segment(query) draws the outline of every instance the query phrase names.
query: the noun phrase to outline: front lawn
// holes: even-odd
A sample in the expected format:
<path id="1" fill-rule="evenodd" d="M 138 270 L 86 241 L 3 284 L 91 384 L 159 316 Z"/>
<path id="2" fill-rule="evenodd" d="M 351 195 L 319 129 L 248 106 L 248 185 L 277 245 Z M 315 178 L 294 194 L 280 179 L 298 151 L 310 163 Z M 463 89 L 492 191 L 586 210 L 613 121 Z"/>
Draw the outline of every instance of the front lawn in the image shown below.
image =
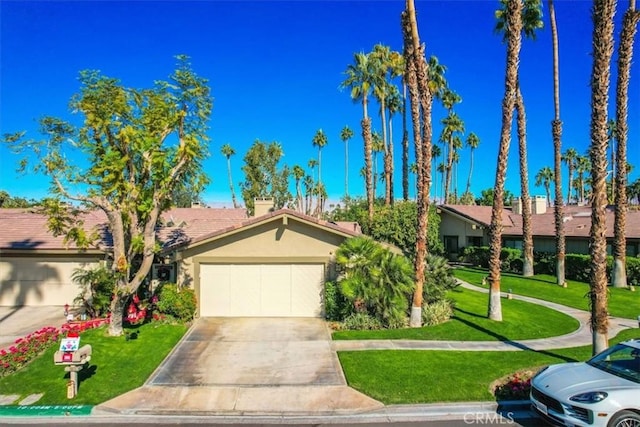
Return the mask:
<path id="1" fill-rule="evenodd" d="M 81 333 L 81 346 L 89 343 L 92 347 L 91 361 L 79 374 L 78 396 L 71 400 L 66 397 L 66 385 L 69 378 L 63 367 L 54 365 L 53 356 L 59 345 L 54 345 L 28 365 L 16 373 L 0 379 L 0 394 L 16 394 L 23 398 L 31 394 L 44 393 L 37 405 L 60 404 L 66 402 L 74 404 L 98 404 L 141 386 L 177 343 L 187 330 L 187 326 L 156 323 L 149 323 L 137 327 L 125 329 L 129 334 L 129 340 L 125 336 L 109 338 L 106 334 L 106 326 Z"/>
<path id="2" fill-rule="evenodd" d="M 366 331 L 338 331 L 333 333 L 333 338 L 337 340 L 384 339 L 433 340 L 477 341 L 494 341 L 517 340 L 544 338 L 571 333 L 579 327 L 579 322 L 574 318 L 542 306 L 521 301 L 502 299 L 503 322 L 495 322 L 487 318 L 488 295 L 459 287 L 448 293 L 447 297 L 454 300 L 456 305 L 454 317 L 443 324 L 428 327 Z"/>
<path id="3" fill-rule="evenodd" d="M 481 401 L 496 400 L 489 391 L 490 384 L 495 380 L 521 369 L 544 366 L 549 364 L 588 360 L 591 355 L 591 345 L 563 350 L 494 352 L 407 350 L 353 351 L 339 352 L 339 358 L 349 385 L 365 394 L 386 404 L 398 404 Z M 640 329 L 623 330 L 615 339 L 610 340 L 610 344 L 633 338 L 640 338 Z"/>
<path id="4" fill-rule="evenodd" d="M 541 274 L 526 278 L 516 274 L 508 273 L 501 273 L 501 290 L 505 292 L 512 288 L 513 293 L 536 298 L 588 311 L 588 300 L 589 284 L 569 280 L 567 289 L 557 285 L 555 276 Z M 608 305 L 610 315 L 623 318 L 636 319 L 640 312 L 640 292 L 632 292 L 627 289 L 609 287 L 609 300 Z M 482 286 L 482 279 L 488 275 L 488 270 L 479 268 L 457 268 L 453 270 L 456 277 L 471 284 L 488 288 L 488 285 Z"/>

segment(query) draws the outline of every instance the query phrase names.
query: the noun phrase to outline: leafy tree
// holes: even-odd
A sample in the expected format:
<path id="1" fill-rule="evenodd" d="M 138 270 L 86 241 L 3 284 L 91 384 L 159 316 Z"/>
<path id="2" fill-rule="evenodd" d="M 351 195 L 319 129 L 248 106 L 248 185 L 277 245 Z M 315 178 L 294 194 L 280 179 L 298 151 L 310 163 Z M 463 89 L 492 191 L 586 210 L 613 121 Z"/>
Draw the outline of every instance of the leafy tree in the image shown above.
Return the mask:
<path id="1" fill-rule="evenodd" d="M 494 197 L 494 188 L 489 188 L 481 191 L 481 196 L 475 199 L 475 204 L 483 206 L 492 206 Z M 505 189 L 503 193 L 503 205 L 510 205 L 514 196 L 510 191 Z"/>
<path id="2" fill-rule="evenodd" d="M 264 197 L 271 197 L 274 201 L 274 208 L 279 209 L 287 205 L 293 199 L 288 189 L 289 168 L 285 165 L 279 168 L 280 161 L 284 153 L 279 143 L 275 142 L 267 143 L 256 140 L 246 153 L 244 159 L 245 164 L 241 168 L 245 176 L 245 180 L 240 185 L 244 202 L 249 214 L 253 215 L 255 206 L 254 202 L 255 198 Z"/>
<path id="3" fill-rule="evenodd" d="M 607 162 L 606 154 L 608 138 L 608 130 L 607 125 L 608 95 L 610 80 L 610 66 L 613 50 L 613 40 L 615 5 L 615 0 L 595 1 L 592 9 L 593 27 L 592 51 L 593 63 L 591 78 L 591 124 L 590 129 L 591 143 L 589 151 L 591 160 L 592 198 L 592 208 L 590 238 L 590 252 L 592 264 L 590 279 L 591 328 L 593 336 L 593 354 L 599 353 L 608 347 L 608 325 L 606 259 L 607 251 L 605 213 L 607 203 L 606 184 Z"/>
<path id="4" fill-rule="evenodd" d="M 108 313 L 113 293 L 116 280 L 113 270 L 103 267 L 99 267 L 92 269 L 75 269 L 72 274 L 72 280 L 81 287 L 81 292 L 74 300 L 74 304 L 80 304 L 89 317 L 94 318 L 103 316 Z"/>
<path id="5" fill-rule="evenodd" d="M 104 76 L 96 71 L 81 71 L 80 76 L 81 90 L 71 101 L 71 110 L 83 115 L 84 121 L 78 128 L 58 118 L 46 117 L 40 120 L 44 140 L 23 140 L 23 134 L 12 135 L 6 138 L 14 149 L 35 153 L 37 161 L 33 169 L 50 177 L 52 181 L 52 193 L 56 196 L 81 203 L 89 208 L 104 211 L 113 241 L 111 252 L 113 273 L 116 277 L 115 288 L 110 306 L 111 320 L 109 327 L 109 335 L 121 335 L 125 303 L 143 282 L 153 263 L 157 248 L 155 228 L 161 213 L 170 208 L 172 193 L 188 187 L 198 191 L 208 182 L 201 165 L 207 154 L 207 124 L 212 110 L 212 100 L 207 82 L 192 71 L 187 56 L 179 56 L 177 68 L 168 81 L 156 81 L 154 87 L 140 90 L 123 87 L 118 80 Z M 90 236 L 83 228 L 77 216 L 79 209 L 70 209 L 57 198 L 48 202 L 44 208 L 50 219 L 49 226 L 54 234 L 62 234 L 82 246 L 90 245 Z M 71 151 L 85 155 L 86 161 L 75 164 L 70 163 L 73 156 L 64 155 Z"/>
<path id="6" fill-rule="evenodd" d="M 626 239 L 625 235 L 627 206 L 628 201 L 626 192 L 627 180 L 627 155 L 629 84 L 631 73 L 631 62 L 633 51 L 634 39 L 640 17 L 640 10 L 635 9 L 635 0 L 630 0 L 628 8 L 623 17 L 622 26 L 618 50 L 618 71 L 616 95 L 616 137 L 618 142 L 616 155 L 615 188 L 614 251 L 614 261 L 612 273 L 612 286 L 617 287 L 627 287 L 626 260 Z"/>
<path id="7" fill-rule="evenodd" d="M 230 189 L 232 198 L 232 203 L 234 208 L 238 208 L 239 206 L 236 199 L 235 190 L 233 184 L 231 168 L 231 164 L 230 157 L 236 154 L 234 148 L 229 144 L 224 144 L 221 148 L 221 152 L 223 156 L 227 159 L 227 168 L 229 184 Z"/>
<path id="8" fill-rule="evenodd" d="M 24 198 L 11 196 L 9 193 L 3 190 L 0 190 L 0 208 L 26 208 L 36 206 L 40 203 L 33 199 L 28 200 Z"/>

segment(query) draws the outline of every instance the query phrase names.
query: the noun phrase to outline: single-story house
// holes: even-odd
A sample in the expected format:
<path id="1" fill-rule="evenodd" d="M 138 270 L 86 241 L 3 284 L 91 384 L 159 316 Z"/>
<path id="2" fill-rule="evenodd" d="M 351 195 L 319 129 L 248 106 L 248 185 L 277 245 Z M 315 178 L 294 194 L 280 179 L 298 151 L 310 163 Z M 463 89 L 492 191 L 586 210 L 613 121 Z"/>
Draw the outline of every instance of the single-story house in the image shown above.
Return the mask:
<path id="1" fill-rule="evenodd" d="M 441 219 L 440 234 L 446 253 L 452 256 L 459 253 L 462 248 L 469 246 L 488 246 L 492 206 L 460 205 L 439 205 L 437 209 Z M 589 254 L 589 237 L 591 222 L 591 206 L 568 205 L 563 207 L 563 219 L 566 243 L 566 253 Z M 545 197 L 537 196 L 532 198 L 532 212 L 531 223 L 535 251 L 555 253 L 555 218 L 554 209 L 547 206 Z M 516 199 L 511 207 L 505 207 L 502 214 L 503 233 L 502 237 L 503 247 L 522 248 L 522 218 L 520 201 Z M 627 256 L 638 256 L 640 252 L 640 210 L 628 210 L 626 221 Z M 606 210 L 606 233 L 609 254 L 614 240 L 614 207 L 610 206 Z"/>
<path id="2" fill-rule="evenodd" d="M 255 216 L 249 218 L 245 209 L 178 208 L 164 213 L 156 235 L 162 247 L 149 277 L 152 286 L 159 280 L 170 280 L 193 287 L 199 300 L 199 316 L 276 316 L 321 317 L 323 313 L 323 291 L 325 281 L 335 277 L 334 257 L 336 250 L 345 239 L 362 234 L 358 224 L 326 222 L 288 209 L 273 211 L 271 200 L 256 200 Z M 92 267 L 109 260 L 110 237 L 106 225 L 106 218 L 102 212 L 91 212 L 84 216 L 85 227 L 102 230 L 101 237 L 95 246 L 87 249 L 80 249 L 47 232 L 46 217 L 26 209 L 0 209 L 0 300 L 0 306 L 71 304 L 81 289 L 71 280 L 75 269 Z"/>

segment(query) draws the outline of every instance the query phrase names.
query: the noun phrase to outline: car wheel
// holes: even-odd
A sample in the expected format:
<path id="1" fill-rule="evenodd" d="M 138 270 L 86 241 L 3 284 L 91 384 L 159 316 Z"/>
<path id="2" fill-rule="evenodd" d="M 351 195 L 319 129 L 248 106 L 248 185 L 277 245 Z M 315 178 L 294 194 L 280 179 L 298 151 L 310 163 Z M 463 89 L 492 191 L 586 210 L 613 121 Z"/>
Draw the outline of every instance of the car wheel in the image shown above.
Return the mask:
<path id="1" fill-rule="evenodd" d="M 640 427 L 640 414 L 630 411 L 621 411 L 614 415 L 609 423 L 609 427 Z"/>

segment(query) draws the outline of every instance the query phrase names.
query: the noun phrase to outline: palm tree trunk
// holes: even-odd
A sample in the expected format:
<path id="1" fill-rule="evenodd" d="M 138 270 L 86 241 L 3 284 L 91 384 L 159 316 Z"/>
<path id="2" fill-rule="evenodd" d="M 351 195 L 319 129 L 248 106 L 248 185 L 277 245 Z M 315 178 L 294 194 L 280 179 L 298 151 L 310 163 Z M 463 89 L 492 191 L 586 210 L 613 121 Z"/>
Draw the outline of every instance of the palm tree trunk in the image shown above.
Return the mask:
<path id="1" fill-rule="evenodd" d="M 618 144 L 616 156 L 617 160 L 615 182 L 616 203 L 614 225 L 614 260 L 612 272 L 612 286 L 617 287 L 627 287 L 626 264 L 626 240 L 625 236 L 627 203 L 627 194 L 626 190 L 627 180 L 627 170 L 626 165 L 627 161 L 628 113 L 628 96 L 634 38 L 640 17 L 640 12 L 636 11 L 634 2 L 630 1 L 629 9 L 624 14 L 618 52 L 618 73 L 616 95 L 616 119 Z"/>
<path id="2" fill-rule="evenodd" d="M 516 98 L 517 122 L 517 129 L 519 144 L 520 176 L 521 184 L 522 217 L 523 223 L 523 270 L 522 275 L 525 277 L 530 277 L 534 275 L 533 239 L 531 221 L 531 204 L 529 192 L 528 174 L 526 136 L 526 117 L 523 97 L 518 83 Z"/>
<path id="3" fill-rule="evenodd" d="M 422 313 L 423 291 L 427 246 L 428 212 L 429 208 L 429 189 L 431 181 L 431 148 L 432 128 L 431 117 L 432 97 L 428 85 L 428 66 L 425 59 L 423 48 L 420 44 L 416 19 L 415 6 L 413 0 L 406 0 L 406 10 L 402 15 L 404 50 L 407 78 L 410 93 L 414 139 L 416 147 L 417 181 L 417 211 L 418 209 L 415 267 L 415 288 L 412 303 L 410 322 L 410 326 L 419 327 L 422 323 Z M 422 129 L 420 125 L 420 109 L 423 117 Z"/>
<path id="4" fill-rule="evenodd" d="M 237 202 L 233 185 L 231 167 L 230 160 L 230 156 L 228 156 L 227 159 L 228 177 L 231 194 L 232 200 L 232 204 L 234 208 L 234 209 L 238 208 Z"/>
<path id="5" fill-rule="evenodd" d="M 389 124 L 388 128 L 389 130 L 389 138 L 388 155 L 386 161 L 388 161 L 388 165 L 385 164 L 386 168 L 387 178 L 389 184 L 388 188 L 390 204 L 393 205 L 394 201 L 394 184 L 393 180 L 394 166 L 394 156 L 393 133 L 392 118 L 390 114 Z"/>
<path id="6" fill-rule="evenodd" d="M 474 150 L 475 149 L 471 148 L 470 153 L 470 162 L 469 173 L 465 192 L 467 194 L 471 193 L 470 192 L 471 180 L 474 163 L 474 158 L 473 154 Z"/>
<path id="7" fill-rule="evenodd" d="M 519 56 L 521 44 L 522 19 L 521 21 L 522 0 L 515 0 L 507 2 L 506 11 L 510 23 L 508 27 L 505 81 L 505 92 L 502 104 L 502 120 L 499 151 L 498 155 L 494 189 L 494 194 L 489 233 L 490 239 L 489 280 L 490 286 L 488 310 L 488 316 L 490 320 L 502 321 L 501 298 L 500 294 L 501 266 L 500 258 L 502 234 L 502 218 L 504 189 L 510 139 L 517 85 Z"/>
<path id="8" fill-rule="evenodd" d="M 444 192 L 444 203 L 447 204 L 449 203 L 449 194 L 451 186 L 451 176 L 453 161 L 453 136 L 450 136 L 449 140 L 447 144 L 447 159 L 445 169 Z"/>
<path id="9" fill-rule="evenodd" d="M 345 196 L 348 200 L 349 191 L 348 190 L 348 140 L 349 139 L 345 140 Z"/>
<path id="10" fill-rule="evenodd" d="M 373 220 L 374 203 L 374 198 L 372 178 L 372 145 L 371 126 L 371 122 L 367 112 L 367 99 L 365 95 L 363 98 L 363 112 L 364 110 L 363 118 L 361 122 L 362 132 L 364 143 L 365 173 L 365 183 L 367 196 L 368 216 L 369 221 Z"/>
<path id="11" fill-rule="evenodd" d="M 590 278 L 591 327 L 593 335 L 593 354 L 599 353 L 608 347 L 608 319 L 607 298 L 605 214 L 607 203 L 607 187 L 606 182 L 608 130 L 607 123 L 608 92 L 610 81 L 610 66 L 613 49 L 613 34 L 614 26 L 613 19 L 616 4 L 616 0 L 596 0 L 592 9 L 594 26 L 593 35 L 593 65 L 591 77 L 591 144 L 590 148 L 592 188 L 592 208 L 590 238 L 591 269 Z"/>
<path id="12" fill-rule="evenodd" d="M 402 118 L 403 137 L 402 142 L 402 178 L 403 198 L 405 201 L 409 200 L 409 142 L 407 126 L 406 113 L 407 98 L 406 94 L 407 88 L 406 84 L 403 80 L 403 95 Z"/>
<path id="13" fill-rule="evenodd" d="M 552 37 L 553 63 L 554 118 L 552 124 L 552 137 L 554 149 L 554 169 L 555 191 L 554 211 L 556 254 L 556 283 L 561 286 L 565 286 L 565 253 L 566 249 L 563 215 L 561 168 L 561 148 L 562 123 L 560 119 L 559 76 L 559 55 L 557 25 L 555 15 L 553 0 L 548 0 Z M 569 179 L 569 195 L 571 191 L 572 181 L 572 174 L 570 168 Z"/>

